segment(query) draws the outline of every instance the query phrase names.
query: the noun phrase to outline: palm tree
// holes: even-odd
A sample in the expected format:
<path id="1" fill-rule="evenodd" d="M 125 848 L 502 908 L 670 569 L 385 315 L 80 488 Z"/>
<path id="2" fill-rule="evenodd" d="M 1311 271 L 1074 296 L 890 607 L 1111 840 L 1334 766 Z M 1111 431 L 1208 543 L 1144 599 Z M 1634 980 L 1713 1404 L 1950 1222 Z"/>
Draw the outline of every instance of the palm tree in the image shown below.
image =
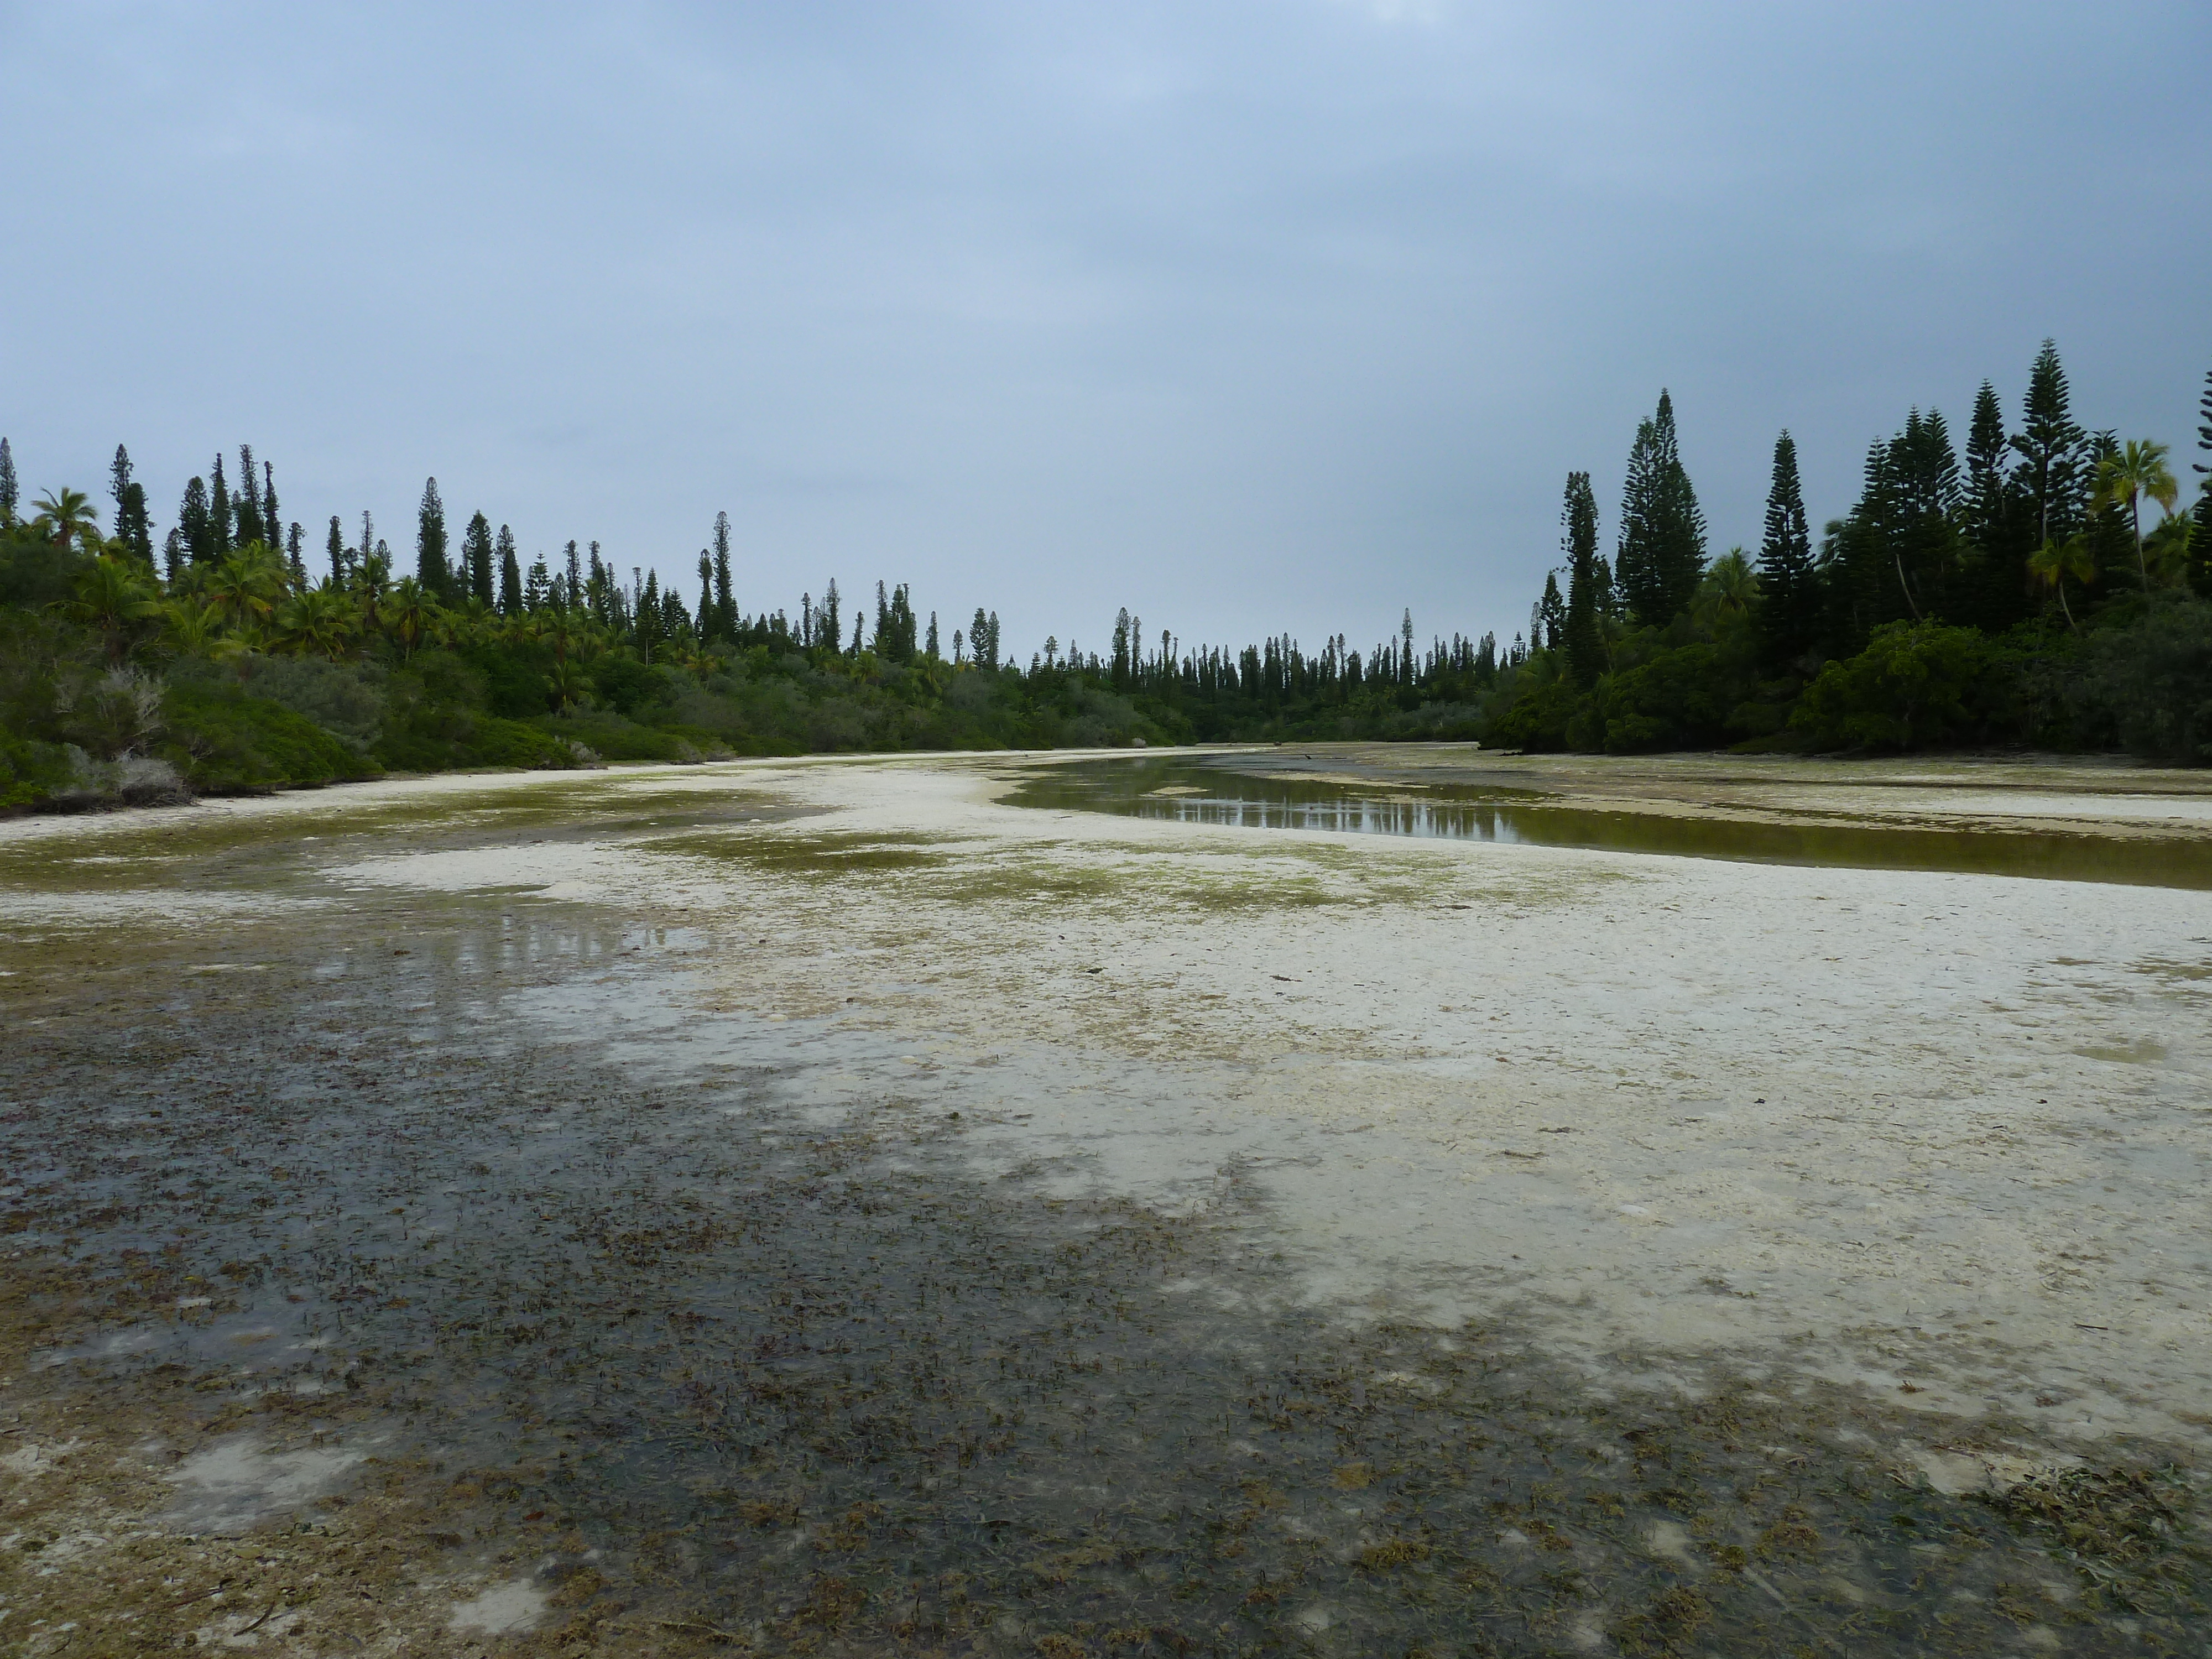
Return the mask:
<path id="1" fill-rule="evenodd" d="M 2179 493 L 2177 483 L 2166 464 L 2167 445 L 2149 441 L 2132 440 L 2100 463 L 2095 478 L 2098 498 L 2113 507 L 2125 506 L 2130 514 L 2143 590 L 2148 594 L 2150 586 L 2140 518 L 2140 500 L 2146 495 L 2159 503 L 2164 514 L 2171 515 Z"/>
<path id="2" fill-rule="evenodd" d="M 1759 574 L 1742 548 L 1737 546 L 1715 559 L 1702 579 L 1699 593 L 1700 608 L 1711 617 L 1724 615 L 1739 616 L 1747 612 L 1759 596 Z"/>
<path id="3" fill-rule="evenodd" d="M 284 591 L 289 573 L 280 555 L 263 543 L 254 541 L 224 555 L 216 562 L 208 587 L 209 597 L 231 618 L 234 627 L 244 634 L 272 614 Z"/>
<path id="4" fill-rule="evenodd" d="M 471 594 L 458 606 L 447 609 L 441 618 L 447 644 L 486 640 L 496 630 L 499 618 L 494 606 L 478 595 Z"/>
<path id="5" fill-rule="evenodd" d="M 2070 629 L 2078 633 L 2078 624 L 2073 617 L 2065 597 L 2064 582 L 2069 576 L 2084 586 L 2096 579 L 2097 565 L 2085 538 L 2078 533 L 2063 542 L 2050 540 L 2027 559 L 2028 573 L 2044 585 L 2056 589 Z"/>
<path id="6" fill-rule="evenodd" d="M 1611 672 L 1616 665 L 1619 651 L 1626 642 L 1631 631 L 1627 620 L 1618 614 L 1606 612 L 1599 619 L 1599 631 L 1607 661 L 1607 672 Z"/>
<path id="7" fill-rule="evenodd" d="M 183 653 L 211 653 L 219 637 L 225 613 L 221 605 L 201 599 L 189 591 L 174 594 L 160 606 L 163 633 L 168 643 Z"/>
<path id="8" fill-rule="evenodd" d="M 65 488 L 58 491 L 50 491 L 33 504 L 39 510 L 32 526 L 33 532 L 64 547 L 79 542 L 89 551 L 98 551 L 100 543 L 96 511 L 90 506 L 90 498 L 84 493 Z"/>
<path id="9" fill-rule="evenodd" d="M 563 708 L 574 699 L 561 694 L 562 686 L 585 684 L 576 669 L 577 659 L 592 653 L 597 646 L 594 629 L 587 618 L 563 609 L 548 606 L 529 615 L 526 620 L 528 635 L 550 647 L 554 659 L 556 700 Z"/>
<path id="10" fill-rule="evenodd" d="M 359 616 L 359 625 L 363 633 L 383 633 L 385 626 L 382 607 L 390 588 L 389 559 L 375 551 L 364 552 L 351 573 L 351 586 Z"/>
<path id="11" fill-rule="evenodd" d="M 412 655 L 431 627 L 433 602 L 417 578 L 406 575 L 392 585 L 383 621 L 386 632 L 400 644 L 403 658 Z"/>
<path id="12" fill-rule="evenodd" d="M 547 678 L 547 684 L 556 714 L 568 714 L 574 708 L 589 702 L 591 687 L 579 664 L 572 659 L 562 659 L 556 662 Z"/>
<path id="13" fill-rule="evenodd" d="M 2161 586 L 2171 587 L 2186 586 L 2197 538 L 2195 520 L 2188 514 L 2171 514 L 2144 538 L 2144 551 L 2147 566 L 2158 571 L 2157 580 Z"/>
<path id="14" fill-rule="evenodd" d="M 278 642 L 287 648 L 303 653 L 312 653 L 334 661 L 344 654 L 351 632 L 354 611 L 343 592 L 328 585 L 321 585 L 296 594 L 277 615 Z"/>
<path id="15" fill-rule="evenodd" d="M 76 597 L 66 608 L 71 618 L 101 632 L 110 665 L 119 665 L 127 653 L 130 635 L 135 625 L 159 614 L 160 604 L 152 586 L 126 559 L 110 554 L 100 556 L 76 580 Z"/>

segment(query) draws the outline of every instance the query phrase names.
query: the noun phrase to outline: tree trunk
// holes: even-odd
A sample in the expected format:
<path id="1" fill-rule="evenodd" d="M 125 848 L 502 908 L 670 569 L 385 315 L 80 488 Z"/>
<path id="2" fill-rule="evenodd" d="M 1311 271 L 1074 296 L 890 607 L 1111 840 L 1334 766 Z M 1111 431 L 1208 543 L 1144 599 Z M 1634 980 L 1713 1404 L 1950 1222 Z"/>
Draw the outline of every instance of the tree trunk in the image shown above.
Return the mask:
<path id="1" fill-rule="evenodd" d="M 1923 619 L 1907 580 L 1902 561 L 1901 552 L 1893 555 L 1893 561 L 1899 576 L 1900 586 L 1916 623 Z"/>

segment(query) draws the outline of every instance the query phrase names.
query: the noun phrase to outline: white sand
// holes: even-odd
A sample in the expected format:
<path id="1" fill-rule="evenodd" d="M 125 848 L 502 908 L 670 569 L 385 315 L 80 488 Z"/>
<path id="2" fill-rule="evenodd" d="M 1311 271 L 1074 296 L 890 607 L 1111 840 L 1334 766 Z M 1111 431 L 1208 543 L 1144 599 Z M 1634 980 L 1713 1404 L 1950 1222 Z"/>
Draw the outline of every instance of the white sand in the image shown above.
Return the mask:
<path id="1" fill-rule="evenodd" d="M 160 1519 L 172 1532 L 242 1534 L 268 1517 L 290 1514 L 333 1488 L 351 1468 L 361 1462 L 361 1455 L 310 1446 L 276 1450 L 252 1434 L 243 1434 L 216 1440 L 179 1462 L 167 1478 L 179 1488 L 176 1504 Z"/>
<path id="2" fill-rule="evenodd" d="M 495 1584 L 453 1607 L 447 1627 L 455 1633 L 473 1631 L 489 1635 L 514 1634 L 534 1628 L 550 1606 L 550 1595 L 530 1580 L 523 1577 Z"/>

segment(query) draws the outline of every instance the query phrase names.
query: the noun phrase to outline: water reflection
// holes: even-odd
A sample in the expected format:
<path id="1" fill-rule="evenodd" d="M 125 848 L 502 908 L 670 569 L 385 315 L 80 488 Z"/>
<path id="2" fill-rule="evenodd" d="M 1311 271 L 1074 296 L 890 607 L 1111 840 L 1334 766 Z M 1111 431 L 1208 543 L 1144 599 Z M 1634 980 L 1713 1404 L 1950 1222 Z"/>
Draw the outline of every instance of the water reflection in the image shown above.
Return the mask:
<path id="1" fill-rule="evenodd" d="M 1189 824 L 1525 843 L 1609 851 L 1806 866 L 1949 872 L 2212 890 L 2212 837 L 2142 833 L 2135 823 L 2114 833 L 2054 830 L 2028 823 L 1960 827 L 1804 811 L 1719 816 L 1656 801 L 1647 810 L 1585 805 L 1562 794 L 1474 785 L 1413 787 L 1378 783 L 1371 792 L 1334 781 L 1245 775 L 1201 761 L 1161 759 L 1092 762 L 1042 770 L 1024 781 L 1011 799 L 1019 805 L 1096 811 Z"/>
<path id="2" fill-rule="evenodd" d="M 1374 799 L 1344 797 L 1312 800 L 1156 793 L 1138 797 L 1131 807 L 1133 815 L 1192 823 L 1224 824 L 1235 827 L 1366 833 L 1434 838 L 1516 842 L 1524 839 L 1509 811 L 1491 801 L 1464 803 L 1430 800 Z"/>

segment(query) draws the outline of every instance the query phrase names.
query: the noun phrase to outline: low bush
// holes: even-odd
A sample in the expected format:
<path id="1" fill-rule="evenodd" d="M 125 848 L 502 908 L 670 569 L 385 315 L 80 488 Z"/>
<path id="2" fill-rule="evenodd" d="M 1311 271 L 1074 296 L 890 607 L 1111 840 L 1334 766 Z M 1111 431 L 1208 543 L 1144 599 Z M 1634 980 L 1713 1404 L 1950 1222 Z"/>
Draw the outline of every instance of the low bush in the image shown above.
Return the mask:
<path id="1" fill-rule="evenodd" d="M 270 699 L 255 697 L 239 685 L 188 679 L 168 686 L 162 704 L 165 732 L 156 753 L 173 763 L 194 788 L 207 793 L 252 793 L 289 786 L 319 785 L 376 775 L 382 769 L 374 761 L 301 714 Z"/>
<path id="2" fill-rule="evenodd" d="M 1790 720 L 1790 729 L 1815 750 L 1901 750 L 1983 738 L 2000 723 L 2013 690 L 2004 664 L 1984 635 L 1976 630 L 1924 622 L 1889 623 L 1875 630 L 1866 650 L 1846 660 L 1827 662 L 1801 698 Z"/>
<path id="3" fill-rule="evenodd" d="M 15 737 L 0 729 L 0 811 L 20 811 L 29 808 L 70 786 L 73 771 L 70 752 L 64 744 Z"/>
<path id="4" fill-rule="evenodd" d="M 2172 599 L 2148 608 L 2130 627 L 2095 632 L 2084 642 L 2076 669 L 2076 705 L 2085 712 L 2092 739 L 2104 738 L 2144 757 L 2192 763 L 2212 762 L 2212 603 L 2191 597 Z"/>

